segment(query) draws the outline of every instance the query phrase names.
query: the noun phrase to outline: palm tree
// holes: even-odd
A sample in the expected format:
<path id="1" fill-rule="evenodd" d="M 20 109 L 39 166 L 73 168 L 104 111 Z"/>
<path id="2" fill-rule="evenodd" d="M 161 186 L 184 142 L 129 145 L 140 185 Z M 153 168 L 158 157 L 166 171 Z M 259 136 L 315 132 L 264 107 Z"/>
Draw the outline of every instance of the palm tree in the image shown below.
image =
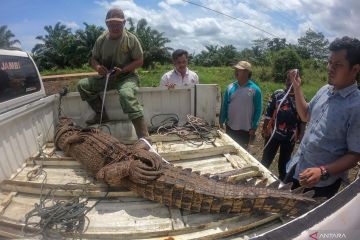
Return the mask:
<path id="1" fill-rule="evenodd" d="M 216 45 L 208 45 L 204 47 L 207 50 L 203 50 L 198 54 L 196 55 L 194 59 L 194 63 L 197 65 L 208 66 L 215 66 L 214 59 L 216 57 L 213 57 L 217 54 L 218 48 L 218 46 Z"/>
<path id="2" fill-rule="evenodd" d="M 20 44 L 20 41 L 17 39 L 11 39 L 16 36 L 9 30 L 8 30 L 6 25 L 1 25 L 0 28 L 0 48 L 10 48 L 14 47 L 15 44 Z"/>
<path id="3" fill-rule="evenodd" d="M 239 53 L 237 52 L 236 48 L 232 45 L 228 45 L 220 47 L 220 48 L 216 45 L 208 45 L 204 47 L 207 49 L 202 51 L 197 55 L 195 56 L 194 60 L 195 64 L 201 65 L 204 66 L 228 66 L 232 65 L 237 61 Z"/>
<path id="4" fill-rule="evenodd" d="M 155 62 L 159 62 L 159 63 L 163 64 L 170 61 L 170 53 L 169 51 L 173 49 L 165 45 L 171 41 L 163 35 L 165 34 L 162 31 L 161 33 L 147 25 L 147 21 L 144 19 L 139 20 L 136 26 L 131 18 L 128 19 L 130 26 L 128 30 L 136 35 L 141 43 L 143 49 L 144 55 L 144 62 L 143 67 L 146 68 L 153 67 Z"/>
<path id="5" fill-rule="evenodd" d="M 76 52 L 77 50 L 77 54 L 79 54 L 85 59 L 89 59 L 91 56 L 91 52 L 94 45 L 97 39 L 105 30 L 103 27 L 99 27 L 95 25 L 92 24 L 90 25 L 84 22 L 83 24 L 85 25 L 85 30 L 80 30 L 76 31 L 77 47 Z"/>
<path id="6" fill-rule="evenodd" d="M 229 66 L 233 65 L 237 62 L 238 54 L 237 49 L 232 45 L 228 45 L 221 47 L 218 51 L 218 58 L 220 62 L 221 66 Z"/>
<path id="7" fill-rule="evenodd" d="M 34 58 L 38 65 L 42 68 L 48 69 L 56 67 L 61 68 L 67 67 L 73 65 L 70 63 L 77 63 L 78 59 L 76 55 L 76 46 L 75 42 L 76 40 L 75 36 L 71 33 L 71 29 L 62 24 L 59 21 L 54 27 L 50 26 L 45 26 L 44 28 L 48 35 L 42 36 L 38 36 L 35 38 L 43 42 L 43 43 L 36 44 L 32 51 L 34 55 Z"/>

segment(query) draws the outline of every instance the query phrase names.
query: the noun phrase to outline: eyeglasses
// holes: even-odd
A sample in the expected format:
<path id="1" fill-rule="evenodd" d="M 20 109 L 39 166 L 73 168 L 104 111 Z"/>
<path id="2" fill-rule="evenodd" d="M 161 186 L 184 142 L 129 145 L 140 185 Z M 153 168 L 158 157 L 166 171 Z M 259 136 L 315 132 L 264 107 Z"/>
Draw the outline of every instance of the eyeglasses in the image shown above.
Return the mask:
<path id="1" fill-rule="evenodd" d="M 119 28 L 124 26 L 125 25 L 125 21 L 122 22 L 118 21 L 114 21 L 112 22 L 108 22 L 107 25 L 109 28 Z"/>

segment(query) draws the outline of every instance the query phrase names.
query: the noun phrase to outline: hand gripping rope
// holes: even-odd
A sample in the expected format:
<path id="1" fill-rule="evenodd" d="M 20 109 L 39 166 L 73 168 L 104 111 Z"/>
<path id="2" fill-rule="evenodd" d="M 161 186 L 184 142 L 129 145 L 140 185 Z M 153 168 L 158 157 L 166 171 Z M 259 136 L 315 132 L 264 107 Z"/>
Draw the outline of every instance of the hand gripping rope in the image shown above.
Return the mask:
<path id="1" fill-rule="evenodd" d="M 105 100 L 106 97 L 107 87 L 110 76 L 114 74 L 117 71 L 114 69 L 112 70 L 106 74 L 106 78 L 105 85 L 103 93 L 102 104 L 101 109 L 101 113 L 99 125 L 100 127 L 102 122 L 103 117 L 103 113 Z"/>

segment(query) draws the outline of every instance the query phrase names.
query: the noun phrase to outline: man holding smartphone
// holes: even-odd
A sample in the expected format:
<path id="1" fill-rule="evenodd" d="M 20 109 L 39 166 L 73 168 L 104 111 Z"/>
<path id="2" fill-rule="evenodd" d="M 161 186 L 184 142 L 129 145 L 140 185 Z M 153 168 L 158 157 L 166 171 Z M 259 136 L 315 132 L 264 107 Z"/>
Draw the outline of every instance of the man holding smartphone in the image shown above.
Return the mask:
<path id="1" fill-rule="evenodd" d="M 356 79 L 360 71 L 360 41 L 354 38 L 344 37 L 340 39 L 336 39 L 331 43 L 329 48 L 331 52 L 328 63 L 328 84 L 324 86 L 320 89 L 309 103 L 306 102 L 301 89 L 301 78 L 294 69 L 290 73 L 294 89 L 297 111 L 303 122 L 308 122 L 307 129 L 297 152 L 290 161 L 287 167 L 288 174 L 284 182 L 294 182 L 293 189 L 301 185 L 306 187 L 305 191 L 312 190 L 316 191 L 314 197 L 324 197 L 329 198 L 336 194 L 341 184 L 341 179 L 346 177 L 347 170 L 353 167 L 360 159 L 360 91 L 358 88 Z"/>

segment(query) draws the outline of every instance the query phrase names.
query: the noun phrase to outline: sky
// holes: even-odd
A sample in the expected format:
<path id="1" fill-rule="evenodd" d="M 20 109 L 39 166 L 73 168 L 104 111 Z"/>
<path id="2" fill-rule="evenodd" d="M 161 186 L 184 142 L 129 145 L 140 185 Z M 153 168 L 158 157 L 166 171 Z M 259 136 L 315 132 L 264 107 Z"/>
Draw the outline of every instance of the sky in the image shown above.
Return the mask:
<path id="1" fill-rule="evenodd" d="M 261 38 L 272 38 L 276 37 L 285 38 L 291 43 L 297 43 L 297 39 L 305 34 L 308 29 L 323 33 L 330 41 L 337 37 L 347 36 L 360 38 L 360 0 L 235 0 L 188 0 L 194 3 L 215 10 L 216 12 L 186 2 L 182 0 L 119 0 L 115 1 L 87 0 L 1 0 L 0 26 L 5 24 L 20 42 L 23 49 L 29 52 L 39 42 L 35 36 L 46 36 L 44 27 L 49 25 L 54 26 L 58 21 L 75 31 L 79 29 L 84 29 L 84 22 L 105 27 L 104 21 L 107 10 L 114 6 L 123 8 L 126 18 L 130 17 L 136 22 L 142 18 L 146 19 L 150 27 L 164 33 L 164 36 L 172 41 L 167 45 L 173 49 L 182 48 L 196 54 L 205 49 L 206 45 L 215 45 L 222 46 L 232 44 L 239 50 L 252 46 L 252 41 Z"/>

